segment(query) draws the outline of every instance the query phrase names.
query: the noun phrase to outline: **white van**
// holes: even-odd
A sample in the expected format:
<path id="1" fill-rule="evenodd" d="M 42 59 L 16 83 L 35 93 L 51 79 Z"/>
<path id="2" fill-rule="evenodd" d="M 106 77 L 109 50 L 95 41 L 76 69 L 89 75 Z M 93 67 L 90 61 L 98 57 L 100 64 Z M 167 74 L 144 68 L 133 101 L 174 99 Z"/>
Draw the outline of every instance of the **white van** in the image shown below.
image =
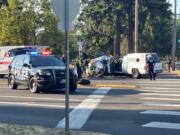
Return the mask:
<path id="1" fill-rule="evenodd" d="M 139 78 L 141 76 L 147 75 L 148 73 L 147 56 L 148 54 L 152 55 L 153 59 L 155 61 L 154 70 L 154 71 L 157 75 L 157 73 L 161 73 L 163 71 L 162 64 L 160 62 L 158 55 L 155 53 L 131 53 L 133 54 L 129 54 L 125 56 L 124 57 L 122 63 L 122 72 L 126 74 L 129 74 L 133 76 L 133 78 Z"/>

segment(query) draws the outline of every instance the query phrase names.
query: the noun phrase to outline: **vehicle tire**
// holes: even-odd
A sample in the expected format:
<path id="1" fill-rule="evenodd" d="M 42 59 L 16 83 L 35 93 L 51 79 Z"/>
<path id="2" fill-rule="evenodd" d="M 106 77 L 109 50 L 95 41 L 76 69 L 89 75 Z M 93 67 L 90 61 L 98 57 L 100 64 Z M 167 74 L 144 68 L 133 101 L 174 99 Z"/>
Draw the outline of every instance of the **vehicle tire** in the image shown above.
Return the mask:
<path id="1" fill-rule="evenodd" d="M 32 77 L 29 82 L 29 90 L 33 93 L 39 93 L 40 91 L 38 87 L 38 85 L 35 77 Z"/>
<path id="2" fill-rule="evenodd" d="M 17 89 L 18 85 L 16 83 L 15 85 L 15 80 L 13 75 L 10 75 L 8 79 L 8 84 L 9 88 L 13 89 Z"/>
<path id="3" fill-rule="evenodd" d="M 82 85 L 90 85 L 90 83 L 91 83 L 89 79 L 82 78 L 78 83 Z"/>
<path id="4" fill-rule="evenodd" d="M 0 78 L 4 78 L 6 76 L 4 74 L 0 74 Z"/>
<path id="5" fill-rule="evenodd" d="M 132 76 L 134 79 L 138 79 L 140 76 L 140 74 L 138 69 L 132 69 Z"/>
<path id="6" fill-rule="evenodd" d="M 77 81 L 73 80 L 72 79 L 72 83 L 70 80 L 71 84 L 70 82 L 70 86 L 69 89 L 70 87 L 70 92 L 75 92 L 77 88 Z"/>

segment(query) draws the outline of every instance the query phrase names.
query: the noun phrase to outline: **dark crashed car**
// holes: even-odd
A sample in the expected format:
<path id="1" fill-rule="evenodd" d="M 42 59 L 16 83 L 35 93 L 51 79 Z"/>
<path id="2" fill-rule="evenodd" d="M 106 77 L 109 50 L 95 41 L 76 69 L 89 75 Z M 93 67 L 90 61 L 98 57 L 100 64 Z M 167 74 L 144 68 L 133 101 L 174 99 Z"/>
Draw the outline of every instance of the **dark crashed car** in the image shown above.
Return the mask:
<path id="1" fill-rule="evenodd" d="M 23 85 L 28 86 L 29 90 L 34 93 L 37 93 L 44 89 L 61 89 L 65 88 L 65 66 L 62 60 L 59 59 L 55 56 L 46 56 L 38 55 L 26 54 L 24 55 L 19 55 L 14 58 L 10 66 L 9 65 L 8 85 L 11 89 L 17 89 L 18 85 Z M 74 92 L 77 88 L 77 76 L 75 72 L 74 73 L 72 69 L 70 71 L 70 87 L 69 85 L 70 92 Z"/>

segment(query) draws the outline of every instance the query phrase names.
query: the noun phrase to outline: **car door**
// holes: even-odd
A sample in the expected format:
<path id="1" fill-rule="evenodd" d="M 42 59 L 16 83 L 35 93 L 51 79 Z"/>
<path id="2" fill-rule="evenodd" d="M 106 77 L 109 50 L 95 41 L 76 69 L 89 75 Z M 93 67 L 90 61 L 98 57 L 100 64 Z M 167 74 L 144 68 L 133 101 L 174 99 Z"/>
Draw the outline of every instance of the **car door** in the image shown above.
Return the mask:
<path id="1" fill-rule="evenodd" d="M 30 59 L 28 55 L 26 56 L 25 57 L 23 61 L 23 64 L 21 69 L 22 83 L 25 85 L 27 85 L 29 81 L 30 67 L 31 69 L 30 64 Z"/>
<path id="2" fill-rule="evenodd" d="M 20 56 L 16 56 L 16 61 L 15 65 L 13 69 L 13 73 L 15 78 L 15 82 L 19 84 L 22 84 L 24 79 L 22 75 L 22 71 L 23 63 L 25 56 L 23 55 L 18 55 Z"/>

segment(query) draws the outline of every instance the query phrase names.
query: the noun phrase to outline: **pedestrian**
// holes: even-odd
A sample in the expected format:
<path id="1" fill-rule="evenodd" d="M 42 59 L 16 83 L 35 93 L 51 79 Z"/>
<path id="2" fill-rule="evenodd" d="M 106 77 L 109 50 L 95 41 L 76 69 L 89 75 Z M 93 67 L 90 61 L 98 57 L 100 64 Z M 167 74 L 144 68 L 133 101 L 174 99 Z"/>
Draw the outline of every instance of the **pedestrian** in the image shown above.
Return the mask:
<path id="1" fill-rule="evenodd" d="M 168 71 L 169 73 L 172 65 L 172 61 L 170 57 L 169 56 L 167 63 L 168 67 Z"/>
<path id="2" fill-rule="evenodd" d="M 149 79 L 152 80 L 152 79 L 155 80 L 156 74 L 154 72 L 154 65 L 155 63 L 153 59 L 152 55 L 148 55 L 147 58 L 148 69 L 149 75 Z"/>
<path id="3" fill-rule="evenodd" d="M 79 62 L 77 62 L 76 65 L 77 69 L 78 79 L 81 79 L 82 77 L 82 72 L 83 74 L 82 69 Z"/>

